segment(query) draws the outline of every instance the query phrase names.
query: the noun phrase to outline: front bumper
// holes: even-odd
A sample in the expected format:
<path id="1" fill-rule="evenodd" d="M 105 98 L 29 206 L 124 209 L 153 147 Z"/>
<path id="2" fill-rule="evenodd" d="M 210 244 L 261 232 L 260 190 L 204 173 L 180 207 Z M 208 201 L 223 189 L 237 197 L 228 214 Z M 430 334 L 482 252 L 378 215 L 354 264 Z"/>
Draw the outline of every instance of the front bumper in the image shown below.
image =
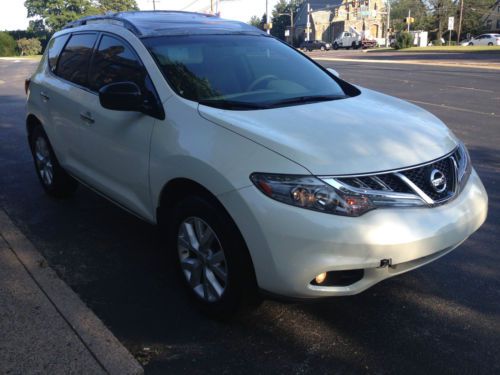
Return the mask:
<path id="1" fill-rule="evenodd" d="M 259 287 L 267 292 L 294 298 L 309 298 L 357 294 L 382 280 L 426 264 L 450 252 L 477 230 L 486 219 L 488 199 L 486 191 L 474 169 L 465 188 L 457 197 L 441 206 L 430 208 L 376 209 L 358 217 L 346 217 L 320 213 L 287 205 L 273 200 L 265 196 L 256 188 L 251 186 L 219 196 L 221 201 L 236 222 L 247 244 L 253 261 Z M 347 286 L 323 287 L 310 284 L 315 276 L 323 272 L 354 269 L 364 269 L 363 279 Z M 392 267 L 378 268 L 382 259 L 392 259 Z"/>

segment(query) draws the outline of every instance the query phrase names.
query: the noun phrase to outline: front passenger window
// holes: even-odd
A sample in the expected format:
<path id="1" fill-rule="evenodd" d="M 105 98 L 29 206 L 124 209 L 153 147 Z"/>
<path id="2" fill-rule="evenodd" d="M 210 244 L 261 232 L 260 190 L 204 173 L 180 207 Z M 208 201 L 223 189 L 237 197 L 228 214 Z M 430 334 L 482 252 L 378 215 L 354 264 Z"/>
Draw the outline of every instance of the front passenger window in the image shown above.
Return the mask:
<path id="1" fill-rule="evenodd" d="M 97 91 L 102 87 L 108 84 L 117 82 L 130 81 L 136 83 L 144 91 L 146 72 L 139 60 L 129 46 L 116 38 L 104 34 L 101 40 L 93 58 L 89 78 L 90 86 L 92 90 Z"/>

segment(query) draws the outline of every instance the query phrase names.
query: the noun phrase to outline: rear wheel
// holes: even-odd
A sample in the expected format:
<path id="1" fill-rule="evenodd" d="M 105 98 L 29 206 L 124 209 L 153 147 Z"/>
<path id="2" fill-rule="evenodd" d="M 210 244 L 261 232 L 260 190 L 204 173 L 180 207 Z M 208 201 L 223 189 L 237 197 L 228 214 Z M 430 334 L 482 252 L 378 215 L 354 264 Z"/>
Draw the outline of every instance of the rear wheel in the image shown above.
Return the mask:
<path id="1" fill-rule="evenodd" d="M 41 183 L 45 191 L 50 195 L 57 198 L 64 198 L 73 194 L 77 188 L 78 182 L 69 175 L 60 165 L 57 159 L 47 136 L 42 127 L 38 125 L 33 130 L 30 136 L 30 145 L 35 165 L 35 169 Z"/>
<path id="2" fill-rule="evenodd" d="M 494 43 L 490 42 L 489 41 L 488 46 L 493 46 L 493 44 Z"/>
<path id="3" fill-rule="evenodd" d="M 467 45 L 472 46 L 474 45 L 473 42 L 468 42 L 470 43 Z"/>
<path id="4" fill-rule="evenodd" d="M 182 282 L 196 304 L 204 311 L 213 317 L 224 318 L 229 317 L 242 308 L 255 306 L 260 301 L 252 263 L 251 259 L 245 244 L 234 222 L 218 204 L 208 197 L 194 196 L 186 197 L 177 205 L 171 214 L 168 227 L 169 239 L 169 245 Z"/>

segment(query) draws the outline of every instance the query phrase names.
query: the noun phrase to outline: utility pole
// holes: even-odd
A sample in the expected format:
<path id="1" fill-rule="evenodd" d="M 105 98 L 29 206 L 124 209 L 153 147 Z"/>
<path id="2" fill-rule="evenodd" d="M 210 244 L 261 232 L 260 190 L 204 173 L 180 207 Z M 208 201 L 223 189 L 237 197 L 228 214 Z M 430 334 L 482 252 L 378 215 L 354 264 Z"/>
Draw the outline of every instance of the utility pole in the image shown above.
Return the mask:
<path id="1" fill-rule="evenodd" d="M 291 32 L 291 45 L 294 46 L 294 22 L 293 9 L 291 7 L 290 11 L 291 25 L 290 34 Z"/>
<path id="2" fill-rule="evenodd" d="M 156 0 L 152 0 L 153 6 L 153 10 L 156 10 L 155 1 Z"/>
<path id="3" fill-rule="evenodd" d="M 311 27 L 310 20 L 310 4 L 308 1 L 307 6 L 307 16 L 306 33 L 306 41 L 309 41 L 310 39 L 310 25 Z"/>
<path id="4" fill-rule="evenodd" d="M 386 48 L 388 48 L 390 44 L 389 41 L 390 20 L 390 13 L 391 9 L 390 0 L 386 0 L 387 7 L 386 11 L 387 15 L 386 36 Z"/>
<path id="5" fill-rule="evenodd" d="M 459 21 L 457 37 L 457 45 L 459 45 L 460 41 L 460 37 L 462 24 L 463 12 L 464 0 L 461 0 L 460 3 L 460 8 Z"/>
<path id="6" fill-rule="evenodd" d="M 210 12 L 213 16 L 214 12 L 213 5 L 213 0 L 211 0 L 210 5 Z"/>

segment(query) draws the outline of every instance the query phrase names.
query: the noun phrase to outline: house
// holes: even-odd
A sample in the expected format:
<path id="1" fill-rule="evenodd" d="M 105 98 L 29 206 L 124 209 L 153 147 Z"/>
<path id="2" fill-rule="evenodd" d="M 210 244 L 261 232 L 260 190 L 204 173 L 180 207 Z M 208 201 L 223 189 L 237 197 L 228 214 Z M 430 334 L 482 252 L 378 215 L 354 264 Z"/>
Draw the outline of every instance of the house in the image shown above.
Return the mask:
<path id="1" fill-rule="evenodd" d="M 372 38 L 385 38 L 386 20 L 385 6 L 383 0 L 310 0 L 302 3 L 297 13 L 294 31 L 296 40 L 300 42 L 306 39 L 309 31 L 309 40 L 322 40 L 328 42 L 332 42 L 344 31 L 349 31 L 352 27 L 360 32 L 364 31 L 366 35 Z M 310 28 L 307 27 L 308 3 L 309 5 L 309 18 Z"/>
<path id="2" fill-rule="evenodd" d="M 485 32 L 496 32 L 500 33 L 500 0 L 497 0 L 488 13 L 484 16 L 484 20 Z"/>

